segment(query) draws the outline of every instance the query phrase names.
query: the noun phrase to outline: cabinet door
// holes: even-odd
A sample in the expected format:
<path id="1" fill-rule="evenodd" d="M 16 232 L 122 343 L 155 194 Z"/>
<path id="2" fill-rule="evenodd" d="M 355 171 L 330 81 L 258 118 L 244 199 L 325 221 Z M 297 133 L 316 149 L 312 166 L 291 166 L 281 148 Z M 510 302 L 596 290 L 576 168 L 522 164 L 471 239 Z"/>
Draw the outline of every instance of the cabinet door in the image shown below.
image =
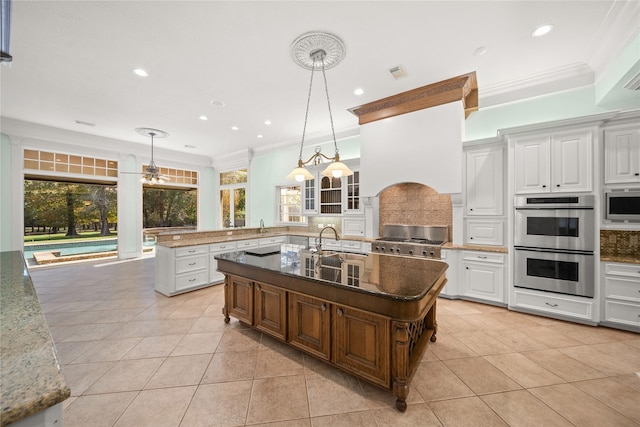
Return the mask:
<path id="1" fill-rule="evenodd" d="M 550 137 L 538 137 L 540 138 L 530 139 L 516 140 L 514 148 L 515 154 L 515 192 L 518 194 L 548 192 L 550 191 Z"/>
<path id="2" fill-rule="evenodd" d="M 344 178 L 344 187 L 343 214 L 354 214 L 359 215 L 363 214 L 363 208 L 360 199 L 359 192 L 360 182 L 359 171 L 354 171 L 353 175 Z"/>
<path id="3" fill-rule="evenodd" d="M 341 306 L 334 306 L 334 328 L 333 332 L 334 352 L 334 363 L 347 370 L 351 371 L 385 387 L 390 387 L 390 319 L 381 316 Z"/>
<path id="4" fill-rule="evenodd" d="M 499 264 L 464 261 L 463 280 L 463 294 L 480 299 L 504 303 L 504 266 Z"/>
<path id="5" fill-rule="evenodd" d="M 231 275 L 228 275 L 227 277 L 226 304 L 230 315 L 251 325 L 253 325 L 253 302 L 254 298 L 253 291 L 253 282 L 247 279 Z"/>
<path id="6" fill-rule="evenodd" d="M 255 310 L 255 328 L 268 334 L 286 341 L 286 291 L 280 288 L 267 284 L 259 282 L 254 282 L 255 296 L 254 304 Z"/>
<path id="7" fill-rule="evenodd" d="M 630 183 L 636 183 L 640 182 L 640 129 L 637 128 L 633 129 L 613 130 L 605 130 L 604 139 L 605 175 L 604 180 L 605 184 Z"/>
<path id="8" fill-rule="evenodd" d="M 304 180 L 302 187 L 302 214 L 318 214 L 317 195 L 317 185 L 318 179 L 312 179 L 310 180 Z"/>
<path id="9" fill-rule="evenodd" d="M 592 143 L 591 132 L 583 132 L 576 134 L 556 135 L 552 137 L 551 144 L 551 156 L 553 168 L 551 178 L 552 192 L 560 192 L 589 191 L 592 189 L 592 176 L 593 172 L 592 159 Z"/>
<path id="10" fill-rule="evenodd" d="M 328 177 L 322 176 L 320 180 L 320 214 L 325 214 L 340 215 L 342 212 L 342 178 Z"/>
<path id="11" fill-rule="evenodd" d="M 312 354 L 321 359 L 330 360 L 330 313 L 329 304 L 325 301 L 293 293 L 289 293 L 289 302 L 288 339 L 290 344 Z"/>
<path id="12" fill-rule="evenodd" d="M 466 211 L 467 215 L 503 215 L 503 173 L 504 169 L 503 158 L 503 151 L 502 147 L 487 148 L 467 151 L 465 154 L 466 162 Z"/>

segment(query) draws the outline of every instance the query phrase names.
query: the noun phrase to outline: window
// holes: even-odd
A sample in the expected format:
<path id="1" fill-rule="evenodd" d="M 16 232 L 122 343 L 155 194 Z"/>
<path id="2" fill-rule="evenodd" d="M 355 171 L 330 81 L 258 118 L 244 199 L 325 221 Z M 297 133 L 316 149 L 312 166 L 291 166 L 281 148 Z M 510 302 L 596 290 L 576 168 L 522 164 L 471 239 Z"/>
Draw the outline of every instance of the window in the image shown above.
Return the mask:
<path id="1" fill-rule="evenodd" d="M 301 187 L 299 186 L 281 186 L 277 187 L 278 203 L 278 223 L 306 223 L 306 219 L 301 212 Z"/>
<path id="2" fill-rule="evenodd" d="M 222 228 L 239 227 L 244 227 L 246 224 L 246 193 L 248 178 L 247 169 L 238 170 L 220 173 L 220 201 L 221 223 Z"/>

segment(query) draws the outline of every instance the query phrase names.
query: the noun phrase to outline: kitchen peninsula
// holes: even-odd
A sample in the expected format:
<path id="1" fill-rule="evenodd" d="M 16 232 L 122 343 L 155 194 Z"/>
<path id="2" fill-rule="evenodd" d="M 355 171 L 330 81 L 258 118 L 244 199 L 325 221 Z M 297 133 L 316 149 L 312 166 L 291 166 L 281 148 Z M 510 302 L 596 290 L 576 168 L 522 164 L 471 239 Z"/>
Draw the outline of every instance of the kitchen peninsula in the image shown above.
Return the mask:
<path id="1" fill-rule="evenodd" d="M 390 255 L 374 254 L 362 255 L 342 252 L 301 250 L 298 254 L 282 251 L 280 245 L 250 250 L 224 253 L 216 256 L 218 270 L 225 274 L 225 322 L 229 322 L 232 316 L 260 331 L 385 389 L 393 391 L 398 411 L 405 411 L 410 381 L 430 340 L 435 343 L 437 330 L 436 313 L 436 299 L 446 282 L 447 264 L 439 261 Z"/>

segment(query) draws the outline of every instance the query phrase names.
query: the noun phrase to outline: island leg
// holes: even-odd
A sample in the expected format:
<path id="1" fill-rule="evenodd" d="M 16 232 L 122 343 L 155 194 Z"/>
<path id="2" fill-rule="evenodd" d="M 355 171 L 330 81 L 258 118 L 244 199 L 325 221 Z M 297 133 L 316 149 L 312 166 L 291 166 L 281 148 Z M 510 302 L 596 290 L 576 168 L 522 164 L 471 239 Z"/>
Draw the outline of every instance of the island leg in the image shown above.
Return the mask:
<path id="1" fill-rule="evenodd" d="M 225 275 L 224 288 L 224 301 L 225 299 L 224 305 L 222 309 L 222 313 L 224 316 L 224 321 L 227 325 L 230 321 L 230 319 L 228 307 L 228 289 L 227 277 L 229 277 Z"/>
<path id="2" fill-rule="evenodd" d="M 430 339 L 431 342 L 436 342 L 437 338 L 436 336 L 438 328 L 436 316 L 436 307 L 437 301 L 434 301 L 434 302 L 427 314 L 427 326 L 428 328 L 433 330 L 433 333 Z"/>
<path id="3" fill-rule="evenodd" d="M 410 337 L 409 328 L 409 324 L 404 322 L 393 322 L 392 327 L 394 332 L 393 336 L 392 359 L 393 393 L 397 397 L 396 404 L 396 408 L 403 413 L 407 407 L 406 401 L 409 391 L 409 341 Z"/>

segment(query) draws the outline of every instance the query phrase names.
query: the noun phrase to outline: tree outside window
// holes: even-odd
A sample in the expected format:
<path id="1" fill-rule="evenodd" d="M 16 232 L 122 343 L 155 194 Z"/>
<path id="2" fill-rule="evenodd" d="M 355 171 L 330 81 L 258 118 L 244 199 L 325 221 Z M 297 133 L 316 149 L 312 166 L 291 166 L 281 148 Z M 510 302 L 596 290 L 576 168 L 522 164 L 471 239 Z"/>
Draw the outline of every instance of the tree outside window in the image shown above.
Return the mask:
<path id="1" fill-rule="evenodd" d="M 238 227 L 242 227 L 246 226 L 246 193 L 248 178 L 247 168 L 238 170 L 220 173 L 220 201 L 221 223 L 222 228 Z"/>
<path id="2" fill-rule="evenodd" d="M 281 186 L 277 187 L 278 203 L 278 223 L 306 223 L 306 217 L 302 216 L 301 209 L 301 188 L 298 184 L 297 186 Z"/>

